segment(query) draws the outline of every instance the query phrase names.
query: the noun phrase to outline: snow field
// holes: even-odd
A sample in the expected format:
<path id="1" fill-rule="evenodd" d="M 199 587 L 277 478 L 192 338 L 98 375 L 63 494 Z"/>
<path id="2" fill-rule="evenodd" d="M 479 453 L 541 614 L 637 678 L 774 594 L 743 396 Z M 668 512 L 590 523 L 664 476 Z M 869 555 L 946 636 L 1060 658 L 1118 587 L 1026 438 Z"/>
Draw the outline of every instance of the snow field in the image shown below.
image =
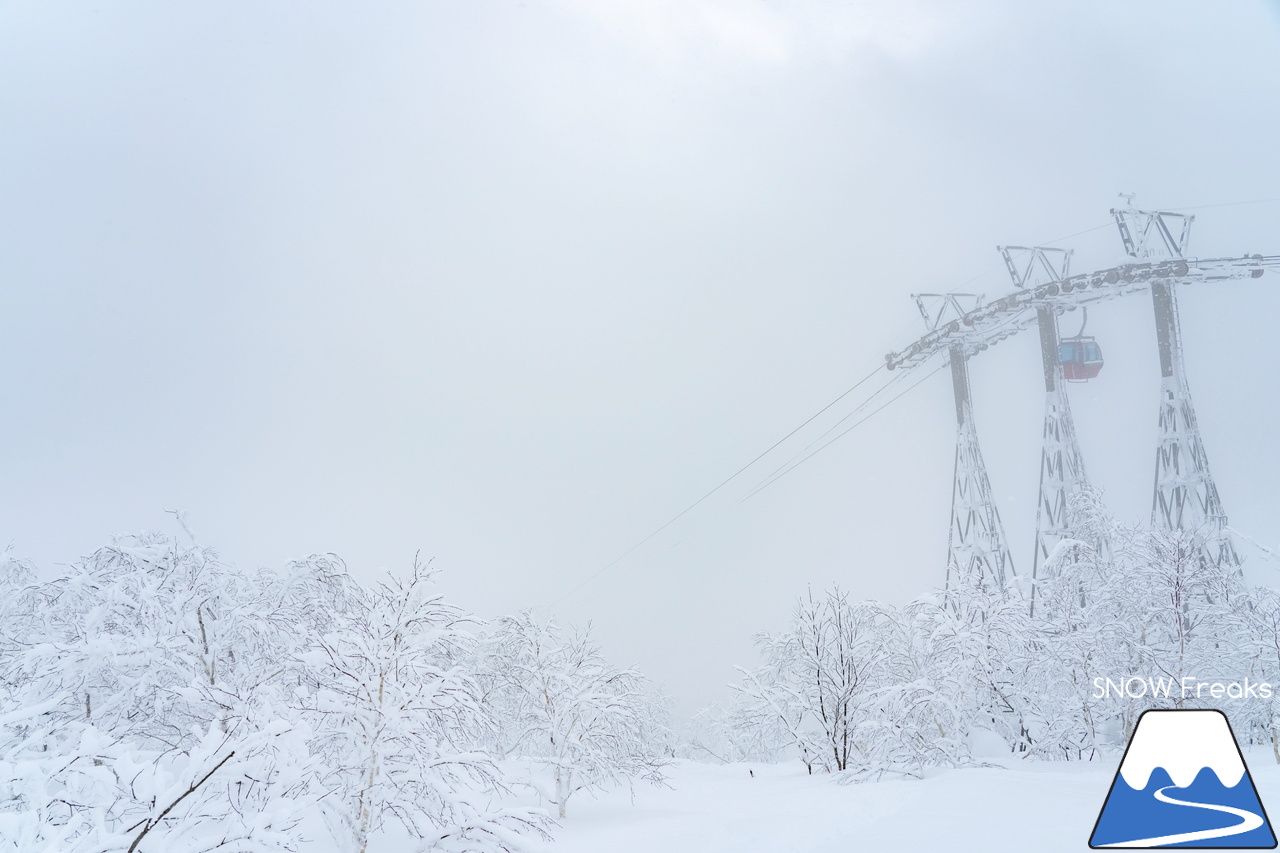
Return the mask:
<path id="1" fill-rule="evenodd" d="M 1008 766 L 941 770 L 921 780 L 896 780 L 841 786 L 831 774 L 807 775 L 800 763 L 781 765 L 737 764 L 717 766 L 680 761 L 670 769 L 669 787 L 636 786 L 633 799 L 625 789 L 583 798 L 554 834 L 556 841 L 548 847 L 555 853 L 840 853 L 851 851 L 889 851 L 893 853 L 1031 853 L 1089 850 L 1087 841 L 1117 769 L 1119 755 L 1090 762 L 1006 761 Z M 1267 749 L 1246 753 L 1263 804 L 1280 813 L 1280 770 Z"/>

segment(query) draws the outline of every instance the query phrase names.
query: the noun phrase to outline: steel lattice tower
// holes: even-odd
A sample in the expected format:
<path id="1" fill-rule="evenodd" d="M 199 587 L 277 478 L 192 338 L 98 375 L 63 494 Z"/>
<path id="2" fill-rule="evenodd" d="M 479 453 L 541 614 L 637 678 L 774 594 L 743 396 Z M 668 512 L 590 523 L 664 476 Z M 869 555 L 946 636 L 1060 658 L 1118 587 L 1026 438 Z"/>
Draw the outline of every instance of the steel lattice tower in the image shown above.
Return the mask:
<path id="1" fill-rule="evenodd" d="M 953 347 L 950 354 L 950 360 L 956 404 L 957 434 L 950 529 L 947 586 L 964 583 L 986 588 L 1003 589 L 1014 572 L 1001 521 L 994 502 L 973 419 L 966 355 L 960 347 Z"/>
<path id="2" fill-rule="evenodd" d="M 1035 582 L 1054 547 L 1063 539 L 1075 537 L 1068 520 L 1068 508 L 1072 496 L 1087 488 L 1088 484 L 1067 394 L 1063 370 L 1060 360 L 1057 316 L 1059 309 L 1049 305 L 1040 305 L 1037 310 L 1046 398 L 1042 443 L 1036 534 L 1030 593 L 1033 609 L 1035 598 Z M 1022 289 L 1065 280 L 1069 275 L 1071 250 L 1006 246 L 1000 249 L 1015 287 Z"/>
<path id="3" fill-rule="evenodd" d="M 1156 456 L 1152 516 L 1153 526 L 1168 530 L 1186 530 L 1202 537 L 1203 560 L 1237 567 L 1241 563 L 1227 529 L 1227 520 L 1210 470 L 1185 374 L 1175 281 L 1155 280 L 1151 285 L 1161 371 L 1159 434 Z M 1132 210 L 1112 210 L 1128 255 L 1137 258 L 1168 257 L 1183 259 L 1193 217 L 1174 213 Z"/>
<path id="4" fill-rule="evenodd" d="M 1040 308 L 1038 313 L 1043 355 L 1046 402 L 1040 472 L 1040 482 L 1034 562 L 1032 574 L 1033 585 L 1041 567 L 1059 541 L 1075 537 L 1068 518 L 1068 509 L 1071 498 L 1088 487 L 1083 460 L 1078 443 L 1061 365 L 1058 359 L 1058 338 L 1056 317 L 1050 309 Z"/>
<path id="5" fill-rule="evenodd" d="M 935 357 L 949 358 L 956 402 L 957 440 L 948 544 L 947 585 L 968 583 L 997 589 L 1017 581 L 976 434 L 967 365 L 973 356 L 1033 326 L 1039 327 L 1046 392 L 1035 554 L 1030 594 L 1034 605 L 1034 579 L 1057 544 L 1072 533 L 1068 513 L 1074 497 L 1088 487 L 1064 380 L 1067 376 L 1090 379 L 1103 362 L 1095 344 L 1092 356 L 1083 355 L 1088 339 L 1082 333 L 1063 342 L 1058 338 L 1058 316 L 1102 302 L 1150 291 L 1153 301 L 1162 374 L 1160 413 L 1153 502 L 1153 527 L 1192 532 L 1200 541 L 1205 562 L 1236 567 L 1240 563 L 1206 457 L 1184 371 L 1176 291 L 1178 285 L 1207 285 L 1263 276 L 1267 270 L 1280 271 L 1280 254 L 1187 259 L 1185 253 L 1192 217 L 1172 213 L 1129 210 L 1112 211 L 1129 258 L 1126 264 L 1068 276 L 1069 253 L 1058 249 L 1002 247 L 1015 289 L 993 300 L 966 293 L 912 294 L 929 330 L 905 348 L 885 354 L 887 370 L 913 370 Z M 1073 347 L 1066 372 L 1060 345 L 1072 342 Z"/>

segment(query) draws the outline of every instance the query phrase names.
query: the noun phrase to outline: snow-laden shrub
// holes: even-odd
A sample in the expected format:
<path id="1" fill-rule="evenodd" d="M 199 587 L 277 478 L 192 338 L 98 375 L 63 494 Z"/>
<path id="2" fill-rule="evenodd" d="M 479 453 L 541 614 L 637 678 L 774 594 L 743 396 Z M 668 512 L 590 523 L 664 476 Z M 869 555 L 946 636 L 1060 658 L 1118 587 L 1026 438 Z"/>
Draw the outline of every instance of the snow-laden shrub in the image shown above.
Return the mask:
<path id="1" fill-rule="evenodd" d="M 262 599 L 263 588 L 255 580 L 217 561 L 213 553 L 157 534 L 123 538 L 72 566 L 63 578 L 26 589 L 26 633 L 7 644 L 1 672 L 7 690 L 0 720 L 0 802 L 18 850 L 134 850 L 144 845 L 183 851 L 234 849 L 251 852 L 293 849 L 291 831 L 309 805 L 307 730 L 290 706 L 281 681 L 280 650 L 288 650 L 289 615 Z"/>
<path id="2" fill-rule="evenodd" d="M 537 778 L 531 779 L 543 799 L 556 805 L 563 819 L 569 799 L 577 792 L 614 784 L 629 784 L 638 779 L 660 784 L 666 760 L 661 745 L 667 738 L 666 713 L 643 676 L 634 669 L 619 669 L 608 663 L 588 632 L 569 632 L 552 620 L 540 621 L 527 611 L 498 620 L 486 633 L 480 651 L 480 672 L 486 700 L 499 719 L 495 738 L 500 754 L 531 758 L 551 777 L 550 787 L 543 787 Z"/>
<path id="3" fill-rule="evenodd" d="M 698 711 L 679 733 L 677 751 L 679 757 L 695 761 L 722 764 L 734 762 L 777 762 L 789 756 L 791 747 L 786 730 L 775 718 L 757 718 L 749 702 L 737 693 L 728 705 L 713 704 Z"/>
<path id="4" fill-rule="evenodd" d="M 1252 619 L 1269 597 L 1268 589 L 1247 587 L 1238 568 L 1204 559 L 1203 532 L 1156 529 L 1116 524 L 1099 509 L 1096 496 L 1085 492 L 1072 500 L 1073 518 L 1083 518 L 1086 539 L 1061 541 L 1046 563 L 1037 591 L 1031 643 L 1023 663 L 1022 711 L 1029 723 L 1025 746 L 1039 757 L 1082 758 L 1123 746 L 1143 710 L 1155 707 L 1207 707 L 1205 700 L 1181 695 L 1182 680 L 1242 680 L 1246 675 L 1258 679 L 1258 648 L 1264 621 Z M 1098 680 L 1134 677 L 1160 679 L 1178 687 L 1158 696 L 1097 695 Z M 1247 718 L 1255 707 L 1246 702 L 1238 709 Z"/>
<path id="5" fill-rule="evenodd" d="M 468 669 L 470 638 L 462 629 L 467 617 L 432 591 L 433 572 L 416 562 L 407 581 L 390 578 L 372 589 L 357 592 L 331 632 L 317 638 L 315 648 L 303 658 L 314 691 L 305 700 L 304 715 L 316 729 L 312 743 L 322 763 L 321 785 L 334 792 L 325 799 L 325 816 L 347 848 L 364 853 L 370 834 L 392 817 L 428 850 L 518 849 L 525 833 L 542 834 L 543 817 L 527 810 L 489 809 L 475 799 L 459 795 L 460 789 L 496 793 L 506 791 L 496 765 L 478 745 L 493 728 L 492 719 L 480 703 L 474 675 Z"/>
<path id="6" fill-rule="evenodd" d="M 1247 586 L 1236 566 L 1206 559 L 1204 531 L 1174 531 L 1119 525 L 1106 514 L 1095 492 L 1074 497 L 1070 509 L 1080 539 L 1061 541 L 1047 560 L 1030 595 L 962 586 L 928 595 L 897 609 L 875 602 L 854 602 L 840 589 L 799 600 L 788 630 L 756 637 L 764 665 L 743 672 L 734 713 L 703 714 L 697 738 L 736 758 L 735 743 L 782 743 L 809 767 L 871 779 L 887 773 L 917 773 L 926 766 L 966 764 L 971 729 L 995 733 L 1017 752 L 1047 758 L 1086 759 L 1123 746 L 1142 711 L 1152 707 L 1212 707 L 1215 701 L 1180 691 L 1183 681 L 1271 682 L 1273 697 L 1238 703 L 1231 715 L 1239 733 L 1250 742 L 1270 741 L 1280 762 L 1280 592 Z M 1138 676 L 1171 686 L 1159 695 L 1099 695 L 1099 684 Z M 688 755 L 714 754 L 689 744 Z"/>
<path id="7" fill-rule="evenodd" d="M 874 602 L 853 602 L 837 587 L 818 599 L 811 594 L 798 602 L 789 630 L 756 637 L 766 664 L 755 670 L 740 669 L 744 680 L 736 689 L 747 712 L 731 722 L 737 730 L 768 727 L 783 734 L 795 754 L 812 770 L 915 773 L 927 765 L 968 763 L 967 739 L 970 726 L 981 720 L 989 729 L 993 722 L 991 711 L 1008 687 L 1007 647 L 1013 644 L 1020 611 L 1014 598 L 972 589 L 923 599 L 901 609 Z"/>
<path id="8" fill-rule="evenodd" d="M 158 534 L 121 538 L 77 563 L 57 580 L 38 584 L 27 566 L 8 559 L 0 565 L 0 849 L 36 853 L 204 853 L 272 853 L 297 849 L 299 820 L 310 810 L 325 808 L 342 850 L 364 853 L 370 831 L 392 816 L 422 841 L 419 850 L 515 851 L 543 833 L 541 814 L 489 806 L 502 783 L 489 757 L 474 747 L 477 736 L 493 725 L 480 705 L 466 659 L 458 612 L 429 592 L 430 574 L 416 567 L 409 581 L 362 589 L 332 555 L 293 563 L 283 573 L 242 571 L 219 561 L 212 551 Z"/>

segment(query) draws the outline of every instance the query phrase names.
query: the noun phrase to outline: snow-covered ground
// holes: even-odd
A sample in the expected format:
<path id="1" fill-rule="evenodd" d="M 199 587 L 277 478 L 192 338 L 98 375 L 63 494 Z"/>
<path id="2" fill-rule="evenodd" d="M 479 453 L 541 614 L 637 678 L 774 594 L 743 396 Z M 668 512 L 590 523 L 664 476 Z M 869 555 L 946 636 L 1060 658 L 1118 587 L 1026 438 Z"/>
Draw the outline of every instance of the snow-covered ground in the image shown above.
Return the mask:
<path id="1" fill-rule="evenodd" d="M 939 771 L 928 778 L 841 786 L 829 775 L 806 776 L 803 766 L 742 764 L 719 766 L 682 762 L 671 768 L 669 788 L 636 787 L 633 800 L 625 789 L 575 800 L 550 849 L 556 853 L 759 853 L 873 850 L 899 853 L 977 851 L 1083 851 L 1117 767 L 1119 756 L 1095 762 L 1007 762 L 1010 766 Z M 1280 769 L 1265 750 L 1248 755 L 1250 769 L 1264 804 L 1275 803 L 1280 811 Z"/>
<path id="2" fill-rule="evenodd" d="M 633 795 L 623 787 L 595 796 L 580 792 L 571 802 L 568 816 L 554 831 L 555 840 L 541 849 L 548 853 L 838 853 L 881 850 L 890 853 L 1050 853 L 1087 851 L 1089 837 L 1119 763 L 1119 755 L 1091 762 L 1004 761 L 1007 766 L 937 771 L 924 780 L 896 780 L 843 786 L 828 774 L 806 775 L 803 765 L 733 764 L 720 766 L 683 761 L 670 766 L 667 787 L 637 786 Z M 1280 769 L 1267 749 L 1246 751 L 1249 769 L 1264 806 L 1280 812 Z M 411 853 L 417 846 L 395 827 L 374 836 L 369 849 L 381 853 Z M 334 853 L 318 817 L 299 829 L 311 842 L 302 844 L 303 853 Z"/>
<path id="3" fill-rule="evenodd" d="M 852 850 L 932 851 L 981 850 L 1038 851 L 1087 849 L 1087 841 L 1116 765 L 1038 764 L 1016 769 L 971 769 L 944 771 L 923 780 L 898 780 L 839 786 L 830 775 L 807 776 L 803 766 L 737 765 L 717 766 L 683 763 L 672 770 L 669 789 L 637 788 L 633 807 L 625 790 L 582 801 L 558 831 L 556 848 L 564 853 L 682 853 L 804 851 L 811 853 Z"/>

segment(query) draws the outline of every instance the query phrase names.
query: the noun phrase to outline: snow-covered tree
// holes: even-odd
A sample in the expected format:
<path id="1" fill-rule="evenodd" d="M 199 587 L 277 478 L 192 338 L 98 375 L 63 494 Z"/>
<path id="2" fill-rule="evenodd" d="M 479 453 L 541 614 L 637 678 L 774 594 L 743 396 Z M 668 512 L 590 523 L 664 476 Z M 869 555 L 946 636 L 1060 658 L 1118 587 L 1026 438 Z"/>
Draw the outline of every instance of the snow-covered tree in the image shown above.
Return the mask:
<path id="1" fill-rule="evenodd" d="M 852 600 L 838 589 L 799 601 L 788 630 L 756 638 L 765 664 L 744 674 L 737 692 L 744 712 L 735 716 L 735 741 L 783 739 L 809 767 L 875 776 L 887 771 L 911 773 L 926 765 L 969 762 L 968 741 L 974 729 L 992 730 L 1014 748 L 1045 758 L 1086 758 L 1123 745 L 1142 711 L 1151 707 L 1205 707 L 1211 700 L 1182 692 L 1183 679 L 1280 681 L 1280 598 L 1272 591 L 1247 587 L 1237 567 L 1204 559 L 1204 531 L 1172 531 L 1117 524 L 1104 508 L 1096 491 L 1074 495 L 1069 508 L 1079 538 L 1060 541 L 1043 567 L 1029 601 L 1016 591 L 983 590 L 962 585 L 924 596 L 900 608 Z M 1255 702 L 1236 714 L 1246 737 L 1271 741 L 1280 757 L 1279 717 L 1266 702 Z M 1098 696 L 1100 682 L 1123 683 L 1134 676 L 1163 681 L 1164 689 L 1134 696 L 1117 690 Z"/>
<path id="2" fill-rule="evenodd" d="M 498 711 L 499 730 L 495 734 L 503 753 L 529 756 L 550 773 L 552 788 L 539 788 L 543 798 L 557 806 L 560 818 L 565 816 L 567 803 L 576 792 L 640 779 L 660 784 L 666 762 L 659 744 L 666 739 L 664 713 L 643 676 L 634 669 L 618 669 L 607 662 L 587 631 L 568 633 L 553 621 L 538 621 L 528 611 L 496 621 L 483 641 L 480 670 L 486 697 Z"/>
<path id="3" fill-rule="evenodd" d="M 993 731 L 1009 743 L 1018 743 L 1024 735 L 1026 723 L 1018 689 L 1031 626 L 1025 602 L 1016 592 L 962 586 L 918 599 L 895 611 L 888 610 L 885 621 L 894 634 L 887 645 L 896 652 L 889 665 L 893 674 L 872 722 L 879 726 L 887 753 L 878 761 L 901 770 L 915 770 L 928 765 L 957 765 L 969 762 L 968 739 L 974 727 Z"/>
<path id="4" fill-rule="evenodd" d="M 79 562 L 54 582 L 37 583 L 27 566 L 11 560 L 0 563 L 0 787 L 0 851 L 76 853 L 277 853 L 298 848 L 297 824 L 308 810 L 323 806 L 347 849 L 364 851 L 370 833 L 392 816 L 422 841 L 420 850 L 491 851 L 519 849 L 529 837 L 540 837 L 545 818 L 536 812 L 495 808 L 488 801 L 501 787 L 498 770 L 474 742 L 492 727 L 476 696 L 459 612 L 429 592 L 430 573 L 417 565 L 408 583 L 390 581 L 368 591 L 353 581 L 337 557 L 319 556 L 290 564 L 284 572 L 246 572 L 222 563 L 212 551 L 155 534 L 121 538 Z"/>
<path id="5" fill-rule="evenodd" d="M 305 658 L 314 691 L 306 699 L 307 716 L 316 733 L 311 744 L 323 762 L 322 784 L 329 790 L 325 814 L 344 850 L 365 853 L 371 833 L 392 817 L 423 844 L 420 849 L 448 851 L 517 850 L 541 831 L 545 818 L 533 811 L 491 807 L 487 795 L 504 791 L 498 768 L 476 745 L 493 724 L 480 703 L 476 683 L 466 666 L 469 655 L 465 616 L 433 590 L 433 572 L 416 561 L 408 580 L 392 578 L 355 595 L 333 631 L 319 638 L 316 649 Z"/>
<path id="6" fill-rule="evenodd" d="M 1026 629 L 1025 607 L 1017 596 L 967 588 L 920 599 L 900 609 L 873 602 L 854 602 L 838 587 L 817 598 L 811 593 L 798 602 L 789 630 L 756 638 L 766 663 L 756 670 L 742 670 L 743 682 L 736 688 L 757 730 L 781 732 L 806 766 L 834 772 L 855 771 L 860 779 L 891 773 L 918 774 L 922 767 L 937 764 L 960 764 L 969 761 L 967 738 L 973 725 L 1017 735 L 1021 721 L 1013 702 L 1016 675 L 1012 665 Z"/>
<path id="7" fill-rule="evenodd" d="M 787 732 L 773 717 L 758 717 L 749 702 L 739 692 L 726 707 L 715 703 L 698 711 L 683 729 L 679 737 L 678 756 L 697 761 L 723 763 L 752 761 L 759 762 L 777 762 L 787 755 L 791 745 Z"/>
<path id="8" fill-rule="evenodd" d="M 760 634 L 755 638 L 766 664 L 755 672 L 742 669 L 743 683 L 736 688 L 760 725 L 780 726 L 811 773 L 815 766 L 831 771 L 844 770 L 863 761 L 866 747 L 855 730 L 879 699 L 879 689 L 885 684 L 891 655 L 883 628 L 884 611 L 878 604 L 851 603 L 846 593 L 837 587 L 818 599 L 812 593 L 798 601 L 789 630 L 776 635 Z"/>
<path id="9" fill-rule="evenodd" d="M 219 562 L 213 552 L 157 534 L 123 538 L 74 565 L 63 578 L 25 590 L 30 624 L 21 636 L 8 636 L 3 660 L 4 706 L 0 708 L 0 808 L 25 850 L 91 851 L 136 850 L 144 845 L 185 852 L 238 849 L 247 853 L 293 849 L 292 829 L 307 805 L 305 733 L 287 713 L 274 657 L 288 626 L 263 611 L 254 579 Z"/>
<path id="10" fill-rule="evenodd" d="M 1256 683 L 1267 683 L 1273 686 L 1272 696 L 1250 701 L 1244 708 L 1249 714 L 1242 720 L 1239 714 L 1233 714 L 1233 726 L 1238 728 L 1245 723 L 1251 730 L 1252 740 L 1270 742 L 1276 762 L 1280 764 L 1280 690 L 1273 689 L 1280 685 L 1280 590 L 1270 587 L 1254 587 L 1235 600 L 1233 612 L 1240 630 L 1238 641 L 1234 648 L 1245 674 Z"/>
<path id="11" fill-rule="evenodd" d="M 1183 698 L 1180 688 L 1160 696 L 1096 696 L 1096 679 L 1117 679 L 1141 674 L 1179 685 L 1184 677 L 1243 676 L 1241 651 L 1244 630 L 1239 619 L 1249 598 L 1237 567 L 1204 561 L 1202 535 L 1195 531 L 1174 531 L 1118 525 L 1095 507 L 1091 514 L 1105 534 L 1091 534 L 1088 540 L 1064 540 L 1050 556 L 1038 588 L 1038 600 L 1033 628 L 1035 653 L 1027 657 L 1023 690 L 1039 721 L 1031 733 L 1032 751 L 1042 756 L 1085 757 L 1103 748 L 1124 743 L 1143 710 L 1152 707 L 1201 706 L 1194 697 Z M 1104 551 L 1097 543 L 1105 537 L 1109 547 Z"/>
<path id="12" fill-rule="evenodd" d="M 1059 543 L 1044 565 L 1037 589 L 1035 618 L 1028 637 L 1028 652 L 1017 659 L 1022 675 L 1015 683 L 1027 726 L 1024 741 L 1031 753 L 1042 758 L 1087 758 L 1110 746 L 1114 736 L 1108 723 L 1131 712 L 1119 696 L 1100 700 L 1095 697 L 1094 680 L 1140 671 L 1147 656 L 1141 633 L 1129 627 L 1127 597 L 1113 594 L 1117 568 L 1114 561 L 1085 540 L 1065 540 Z"/>

